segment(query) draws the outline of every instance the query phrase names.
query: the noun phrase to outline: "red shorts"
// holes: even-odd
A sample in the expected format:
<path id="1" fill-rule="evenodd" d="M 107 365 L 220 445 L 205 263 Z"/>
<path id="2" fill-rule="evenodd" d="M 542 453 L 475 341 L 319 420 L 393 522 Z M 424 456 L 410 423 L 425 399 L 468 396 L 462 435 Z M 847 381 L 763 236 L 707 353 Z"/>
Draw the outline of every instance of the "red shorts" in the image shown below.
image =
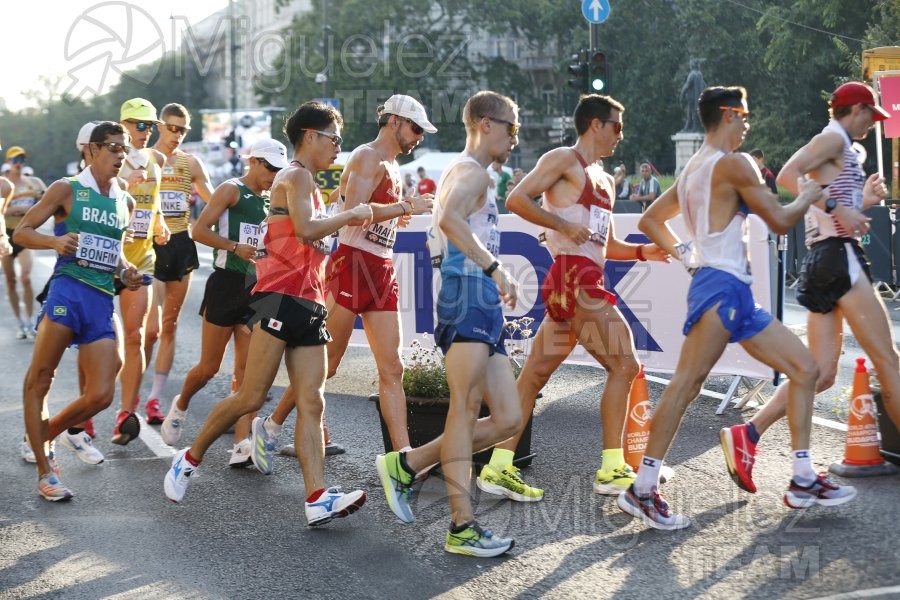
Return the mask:
<path id="1" fill-rule="evenodd" d="M 542 285 L 541 294 L 547 315 L 555 321 L 563 322 L 572 318 L 575 313 L 578 291 L 582 291 L 589 297 L 604 300 L 610 304 L 616 305 L 615 295 L 603 288 L 604 280 L 603 269 L 593 261 L 585 257 L 570 255 L 558 255 L 554 261 Z"/>
<path id="2" fill-rule="evenodd" d="M 326 280 L 329 291 L 333 296 L 337 304 L 356 314 L 374 311 L 398 311 L 398 286 L 391 258 L 382 258 L 348 245 L 340 245 L 330 258 Z"/>

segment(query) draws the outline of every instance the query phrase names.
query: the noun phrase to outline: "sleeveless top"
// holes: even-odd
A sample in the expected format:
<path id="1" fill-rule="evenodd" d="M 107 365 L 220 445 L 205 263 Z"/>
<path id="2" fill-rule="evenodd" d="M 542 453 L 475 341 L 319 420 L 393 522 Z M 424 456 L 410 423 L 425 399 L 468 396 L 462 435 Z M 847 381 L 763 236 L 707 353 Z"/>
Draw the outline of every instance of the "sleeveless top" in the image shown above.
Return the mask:
<path id="1" fill-rule="evenodd" d="M 13 187 L 13 193 L 5 208 L 5 221 L 7 230 L 13 230 L 19 223 L 27 210 L 37 203 L 39 197 L 44 191 L 42 186 L 35 182 L 35 178 L 28 176 L 21 176 L 19 183 L 14 183 L 10 180 Z M 9 210 L 13 208 L 19 209 L 20 214 L 9 214 Z"/>
<path id="2" fill-rule="evenodd" d="M 79 234 L 78 246 L 74 255 L 58 257 L 54 275 L 66 275 L 109 294 L 114 295 L 114 274 L 118 268 L 124 234 L 128 224 L 128 193 L 120 191 L 117 197 L 113 198 L 103 195 L 81 183 L 77 177 L 69 177 L 69 181 L 72 187 L 73 201 L 69 215 L 62 221 L 55 224 L 54 233 L 58 236 L 71 232 Z"/>
<path id="3" fill-rule="evenodd" d="M 714 232 L 710 231 L 709 218 L 711 195 L 711 182 L 715 164 L 727 154 L 720 150 L 699 158 L 697 153 L 688 162 L 678 182 L 678 195 L 682 214 L 690 236 L 693 241 L 690 266 L 701 267 L 711 267 L 732 274 L 741 281 L 748 284 L 752 282 L 746 242 L 746 218 L 749 210 L 742 200 L 737 212 L 722 231 Z M 703 164 L 692 170 L 692 163 L 698 160 L 706 160 Z M 750 161 L 749 155 L 742 153 L 743 158 Z"/>
<path id="4" fill-rule="evenodd" d="M 586 257 L 602 267 L 605 262 L 605 251 L 612 211 L 612 205 L 608 193 L 599 182 L 593 182 L 587 170 L 588 164 L 576 150 L 572 149 L 585 172 L 585 185 L 576 203 L 567 207 L 559 207 L 547 202 L 542 205 L 545 210 L 567 221 L 577 223 L 589 228 L 595 233 L 591 240 L 579 245 L 557 230 L 545 230 L 545 239 L 552 256 L 556 258 L 560 254 Z"/>
<path id="5" fill-rule="evenodd" d="M 256 270 L 257 282 L 253 289 L 253 293 L 272 292 L 306 299 L 321 305 L 325 306 L 325 267 L 331 240 L 302 240 L 297 237 L 290 217 L 279 214 L 269 216 L 261 224 L 259 229 L 260 243 L 258 247 Z M 320 191 L 317 185 L 314 195 L 314 219 L 328 217 Z"/>
<path id="6" fill-rule="evenodd" d="M 837 204 L 862 211 L 862 194 L 866 178 L 865 173 L 852 146 L 852 142 L 849 136 L 837 121 L 832 120 L 822 131 L 826 132 L 831 131 L 839 133 L 844 138 L 843 166 L 839 174 L 829 186 L 829 196 L 835 199 Z M 834 216 L 813 205 L 808 210 L 805 216 L 805 241 L 807 246 L 832 237 L 850 238 L 854 235 L 842 227 Z"/>
<path id="7" fill-rule="evenodd" d="M 268 216 L 269 198 L 256 195 L 238 178 L 233 178 L 226 181 L 237 186 L 239 195 L 238 202 L 223 212 L 212 228 L 221 236 L 242 244 L 248 244 L 258 248 L 260 237 L 259 233 L 260 223 Z M 233 252 L 214 248 L 213 252 L 214 260 L 214 268 L 232 271 L 251 276 L 255 276 L 255 266 L 237 256 Z"/>
<path id="8" fill-rule="evenodd" d="M 162 167 L 162 180 L 160 190 L 161 207 L 166 222 L 172 234 L 184 232 L 189 229 L 190 206 L 189 202 L 192 191 L 192 177 L 187 154 L 176 150 L 174 165 L 167 164 Z"/>
<path id="9" fill-rule="evenodd" d="M 148 148 L 136 151 L 143 154 L 145 162 L 143 167 L 133 166 L 127 158 L 123 163 L 120 172 L 120 177 L 127 178 L 133 172 L 142 169 L 146 170 L 146 179 L 141 183 L 129 186 L 129 192 L 134 199 L 135 206 L 131 216 L 130 226 L 134 231 L 134 241 L 125 245 L 125 255 L 130 264 L 141 265 L 148 256 L 155 263 L 155 254 L 153 246 L 153 239 L 160 206 L 160 199 L 161 169 L 153 157 L 152 151 Z"/>
<path id="10" fill-rule="evenodd" d="M 385 259 L 391 258 L 396 238 L 398 218 L 395 217 L 389 220 L 370 224 L 368 228 L 364 230 L 361 226 L 348 226 L 341 229 L 338 235 L 339 244 L 351 246 Z M 390 170 L 387 168 L 383 177 L 369 199 L 369 203 L 388 205 L 397 203 L 402 200 L 402 185 L 398 172 L 394 178 Z"/>
<path id="11" fill-rule="evenodd" d="M 428 236 L 433 236 L 442 251 L 443 257 L 441 268 L 442 276 L 459 275 L 487 278 L 482 268 L 470 259 L 444 236 L 440 230 L 439 223 L 443 208 L 439 201 L 447 178 L 456 166 L 466 163 L 471 163 L 482 167 L 474 158 L 460 153 L 445 169 L 436 188 L 431 230 Z M 499 214 L 494 189 L 489 187 L 485 192 L 485 200 L 484 205 L 468 216 L 466 221 L 474 234 L 492 255 L 498 256 L 500 251 L 500 232 L 498 228 L 498 218 Z"/>

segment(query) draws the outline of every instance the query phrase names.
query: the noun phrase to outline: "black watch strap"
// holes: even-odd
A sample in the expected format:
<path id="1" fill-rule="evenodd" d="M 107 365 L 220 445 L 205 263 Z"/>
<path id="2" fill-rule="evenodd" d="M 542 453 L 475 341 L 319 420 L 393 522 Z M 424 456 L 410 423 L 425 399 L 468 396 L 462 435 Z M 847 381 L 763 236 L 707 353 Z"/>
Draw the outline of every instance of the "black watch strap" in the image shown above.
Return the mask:
<path id="1" fill-rule="evenodd" d="M 494 260 L 488 267 L 483 270 L 484 274 L 488 277 L 491 277 L 493 272 L 498 268 L 499 268 L 500 264 L 497 260 Z"/>

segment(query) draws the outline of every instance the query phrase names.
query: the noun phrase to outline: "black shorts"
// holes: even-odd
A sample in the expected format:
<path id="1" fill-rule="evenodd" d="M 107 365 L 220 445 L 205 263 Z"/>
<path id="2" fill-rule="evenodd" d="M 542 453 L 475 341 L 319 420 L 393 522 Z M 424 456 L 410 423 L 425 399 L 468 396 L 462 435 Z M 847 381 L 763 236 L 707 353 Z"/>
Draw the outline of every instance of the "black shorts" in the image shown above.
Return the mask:
<path id="1" fill-rule="evenodd" d="M 171 234 L 169 242 L 165 245 L 158 245 L 154 243 L 156 258 L 154 276 L 158 281 L 180 281 L 189 273 L 199 267 L 199 262 L 196 245 L 190 236 L 188 231 Z"/>
<path id="2" fill-rule="evenodd" d="M 829 238 L 811 246 L 802 264 L 799 276 L 797 301 L 811 312 L 826 314 L 832 311 L 840 298 L 850 290 L 856 278 L 862 271 L 871 281 L 870 264 L 864 251 L 856 240 L 851 238 Z M 852 249 L 852 254 L 848 254 L 848 248 Z"/>
<path id="3" fill-rule="evenodd" d="M 249 306 L 251 295 L 251 291 L 256 281 L 255 277 L 234 271 L 216 268 L 207 280 L 204 294 L 199 313 L 208 322 L 219 327 L 230 327 L 248 323 L 253 313 Z"/>
<path id="4" fill-rule="evenodd" d="M 24 250 L 26 250 L 25 247 L 15 243 L 13 240 L 13 234 L 14 230 L 7 229 L 6 232 L 9 242 L 12 248 L 12 252 L 10 256 L 14 258 Z"/>
<path id="5" fill-rule="evenodd" d="M 326 328 L 327 311 L 324 306 L 309 300 L 272 292 L 254 293 L 249 304 L 253 314 L 248 324 L 252 328 L 258 323 L 263 330 L 286 343 L 288 347 L 325 345 L 332 340 Z"/>

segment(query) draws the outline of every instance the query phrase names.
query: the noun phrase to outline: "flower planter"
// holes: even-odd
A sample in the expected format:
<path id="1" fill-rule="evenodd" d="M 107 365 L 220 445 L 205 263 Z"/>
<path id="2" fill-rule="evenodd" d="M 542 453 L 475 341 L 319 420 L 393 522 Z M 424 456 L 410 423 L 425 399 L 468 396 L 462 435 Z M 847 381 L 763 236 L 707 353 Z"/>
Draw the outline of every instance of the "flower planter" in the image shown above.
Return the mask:
<path id="1" fill-rule="evenodd" d="M 881 454 L 887 460 L 895 464 L 900 465 L 900 434 L 897 427 L 892 421 L 884 408 L 881 390 L 880 388 L 872 388 L 874 400 L 878 411 L 878 422 L 881 435 Z"/>
<path id="2" fill-rule="evenodd" d="M 408 429 L 411 447 L 418 447 L 434 439 L 443 433 L 449 408 L 449 398 L 438 399 L 407 397 L 407 409 Z M 530 417 L 515 452 L 516 458 L 514 462 L 517 467 L 526 467 L 530 465 L 535 455 L 531 453 L 532 418 Z M 375 402 L 379 415 L 385 451 L 393 450 L 388 430 L 381 414 L 379 398 L 378 394 L 374 394 L 368 398 Z M 492 449 L 488 449 L 473 455 L 473 464 L 482 465 L 489 463 Z M 483 403 L 478 417 L 485 417 L 489 415 L 487 405 Z"/>

